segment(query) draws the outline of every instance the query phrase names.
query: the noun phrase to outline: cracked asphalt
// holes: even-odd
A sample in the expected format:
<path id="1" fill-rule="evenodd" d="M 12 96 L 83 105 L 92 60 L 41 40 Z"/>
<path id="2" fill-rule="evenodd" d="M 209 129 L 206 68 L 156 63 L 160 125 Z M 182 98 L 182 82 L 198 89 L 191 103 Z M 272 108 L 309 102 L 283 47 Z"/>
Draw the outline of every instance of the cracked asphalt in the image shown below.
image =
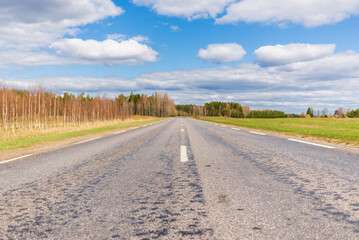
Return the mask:
<path id="1" fill-rule="evenodd" d="M 329 149 L 289 141 L 282 137 L 256 135 L 244 130 L 238 131 L 192 119 L 176 118 L 103 138 L 35 155 L 0 165 L 0 239 L 213 239 L 359 239 L 359 153 L 340 147 Z M 187 147 L 188 162 L 180 162 L 181 144 Z"/>

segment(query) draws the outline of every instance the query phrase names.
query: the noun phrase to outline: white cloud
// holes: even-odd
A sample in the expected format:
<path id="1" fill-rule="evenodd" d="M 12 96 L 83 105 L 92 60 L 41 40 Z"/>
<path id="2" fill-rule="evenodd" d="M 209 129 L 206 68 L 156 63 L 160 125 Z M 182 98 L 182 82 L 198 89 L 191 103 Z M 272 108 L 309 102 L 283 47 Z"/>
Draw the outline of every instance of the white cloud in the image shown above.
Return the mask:
<path id="1" fill-rule="evenodd" d="M 200 49 L 198 55 L 198 57 L 202 58 L 204 60 L 209 62 L 220 63 L 227 63 L 240 61 L 246 53 L 246 52 L 241 45 L 234 43 L 225 43 L 223 44 L 212 44 L 208 45 L 207 49 Z"/>
<path id="2" fill-rule="evenodd" d="M 169 0 L 133 0 L 134 3 L 140 6 L 145 6 L 150 7 L 159 14 L 164 15 L 170 16 L 185 17 L 189 19 L 206 18 L 210 17 L 215 18 L 218 14 L 222 13 L 225 7 L 230 3 L 235 0 L 195 0 L 197 1 L 189 0 L 183 0 L 179 1 Z"/>
<path id="3" fill-rule="evenodd" d="M 216 20 L 216 22 L 221 24 L 239 22 L 237 21 L 270 23 L 285 24 L 289 22 L 291 23 L 303 25 L 307 27 L 314 27 L 329 24 L 333 24 L 341 21 L 353 15 L 359 14 L 359 1 L 355 0 L 343 0 L 339 1 L 335 0 L 270 0 L 241 0 L 231 4 L 226 10 L 226 14 L 222 17 Z"/>
<path id="4" fill-rule="evenodd" d="M 197 1 L 187 0 L 178 1 L 170 0 L 133 0 L 134 3 L 140 6 L 146 6 L 157 12 L 158 14 L 170 16 L 183 17 L 190 19 L 205 18 L 217 18 L 216 22 L 220 24 L 234 23 L 240 21 L 249 22 L 272 23 L 278 24 L 281 26 L 291 23 L 303 25 L 307 27 L 314 27 L 329 24 L 337 23 L 354 15 L 359 14 L 359 2 L 356 0 L 343 0 L 339 1 L 335 0 L 262 0 L 195 0 Z"/>
<path id="5" fill-rule="evenodd" d="M 168 91 L 170 96 L 175 98 L 177 103 L 193 103 L 202 104 L 207 101 L 218 100 L 226 101 L 230 100 L 249 105 L 254 108 L 261 109 L 268 108 L 300 113 L 310 106 L 319 109 L 327 107 L 333 111 L 340 106 L 348 108 L 357 108 L 359 100 L 357 92 L 359 85 L 359 52 L 342 52 L 323 58 L 302 62 L 297 62 L 281 66 L 267 67 L 262 67 L 256 64 L 242 64 L 237 67 L 224 67 L 197 69 L 185 71 L 160 72 L 149 74 L 142 74 L 136 78 L 137 85 L 147 89 Z"/>
<path id="6" fill-rule="evenodd" d="M 334 44 L 300 44 L 295 44 L 281 45 L 269 46 L 265 46 L 258 48 L 260 49 L 255 50 L 254 54 L 258 63 L 263 66 L 271 66 L 284 65 L 296 62 L 308 61 L 325 57 L 332 55 L 335 49 L 336 45 Z"/>
<path id="7" fill-rule="evenodd" d="M 8 65 L 11 64 L 15 64 L 23 66 L 32 66 L 55 65 L 60 65 L 72 63 L 76 63 L 76 61 L 58 57 L 54 55 L 44 51 L 38 51 L 34 52 L 26 51 L 18 51 L 12 50 L 14 51 L 0 51 L 0 68 L 9 68 Z"/>
<path id="8" fill-rule="evenodd" d="M 139 35 L 134 37 L 131 39 L 138 42 L 149 42 L 150 41 L 148 37 Z"/>
<path id="9" fill-rule="evenodd" d="M 174 25 L 171 25 L 170 28 L 171 30 L 177 32 L 181 30 L 178 26 Z"/>
<path id="10" fill-rule="evenodd" d="M 60 39 L 49 46 L 59 54 L 64 56 L 87 61 L 91 64 L 92 63 L 115 65 L 128 64 L 132 65 L 147 62 L 153 62 L 157 60 L 158 53 L 156 52 L 146 45 L 132 39 L 119 42 L 109 39 L 101 42 L 94 40 L 88 40 L 84 41 L 81 39 Z"/>
<path id="11" fill-rule="evenodd" d="M 138 89 L 135 82 L 132 80 L 127 80 L 122 78 L 112 77 L 103 78 L 81 77 L 73 77 L 61 76 L 63 77 L 39 78 L 31 78 L 23 79 L 25 78 L 13 79 L 0 79 L 4 81 L 8 86 L 23 89 L 27 89 L 30 87 L 35 87 L 39 85 L 46 88 L 47 90 L 56 91 L 60 93 L 65 92 L 83 92 L 83 91 L 87 93 L 100 92 L 106 93 L 115 91 L 118 93 L 131 91 L 135 91 Z"/>
<path id="12" fill-rule="evenodd" d="M 123 41 L 128 39 L 128 36 L 127 36 L 123 34 L 107 34 L 106 37 L 108 39 L 110 39 L 118 41 Z"/>
<path id="13" fill-rule="evenodd" d="M 44 0 L 29 0 L 25 1 L 19 0 L 2 0 L 0 11 L 0 47 L 1 55 L 19 54 L 19 61 L 15 62 L 8 62 L 21 65 L 23 62 L 20 56 L 27 55 L 33 55 L 38 53 L 39 49 L 46 48 L 55 40 L 62 37 L 67 34 L 71 35 L 75 35 L 78 31 L 77 27 L 92 23 L 110 17 L 118 16 L 124 12 L 121 8 L 116 6 L 111 0 L 84 0 L 80 1 L 66 0 L 54 0 L 50 1 Z M 31 61 L 24 63 L 31 66 Z M 41 53 L 42 56 L 50 54 L 48 53 Z M 34 65 L 37 61 L 35 58 Z M 50 57 L 55 59 L 55 56 Z"/>
<path id="14" fill-rule="evenodd" d="M 50 1 L 44 0 L 29 0 L 25 1 L 19 0 L 4 0 L 1 2 L 0 17 L 0 39 L 2 42 L 2 48 L 26 49 L 30 49 L 43 47 L 49 44 L 55 39 L 62 36 L 67 33 L 73 33 L 73 27 L 80 26 L 113 16 L 121 15 L 124 11 L 115 5 L 111 0 L 84 0 L 80 1 L 64 0 L 54 0 Z"/>
<path id="15" fill-rule="evenodd" d="M 122 41 L 131 39 L 138 42 L 149 42 L 149 38 L 148 37 L 139 35 L 131 38 L 131 37 L 128 36 L 123 34 L 107 34 L 106 37 L 108 39 L 110 39 L 118 41 Z"/>

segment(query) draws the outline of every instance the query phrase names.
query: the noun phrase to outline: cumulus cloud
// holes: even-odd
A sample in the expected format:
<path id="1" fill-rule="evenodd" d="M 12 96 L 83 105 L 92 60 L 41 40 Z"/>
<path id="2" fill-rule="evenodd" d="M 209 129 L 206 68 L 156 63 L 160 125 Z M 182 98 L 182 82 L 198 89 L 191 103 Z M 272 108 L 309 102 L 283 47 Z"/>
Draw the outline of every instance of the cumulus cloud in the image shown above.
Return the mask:
<path id="1" fill-rule="evenodd" d="M 25 1 L 19 0 L 1 0 L 0 17 L 0 50 L 2 54 L 9 55 L 9 53 L 17 54 L 20 56 L 25 55 L 33 55 L 41 49 L 46 48 L 55 40 L 62 37 L 67 34 L 74 35 L 79 31 L 78 27 L 110 17 L 118 16 L 124 12 L 121 8 L 116 6 L 111 0 L 84 0 L 80 1 L 64 0 L 54 0 L 50 1 L 44 0 L 29 0 Z M 29 60 L 26 65 L 37 64 L 38 60 L 34 58 L 35 62 L 33 63 Z M 17 62 L 11 62 L 19 65 L 23 63 L 22 58 Z M 47 53 L 41 53 L 42 56 L 50 54 Z"/>
<path id="2" fill-rule="evenodd" d="M 224 9 L 229 3 L 234 2 L 234 0 L 195 0 L 197 1 L 187 0 L 176 1 L 170 0 L 132 0 L 137 5 L 150 7 L 159 14 L 163 15 L 181 17 L 185 17 L 189 19 L 206 18 L 210 17 L 215 18 L 218 14 L 222 13 Z"/>
<path id="3" fill-rule="evenodd" d="M 236 67 L 223 67 L 199 69 L 184 71 L 160 72 L 140 75 L 135 79 L 138 86 L 148 89 L 167 91 L 175 97 L 176 103 L 195 103 L 202 104 L 207 101 L 217 100 L 226 101 L 234 101 L 249 105 L 254 108 L 261 109 L 265 108 L 278 109 L 291 112 L 303 112 L 309 106 L 319 109 L 326 107 L 332 110 L 340 106 L 351 108 L 356 108 L 359 97 L 356 92 L 359 87 L 359 53 L 350 51 L 351 52 L 342 52 L 323 58 L 271 67 L 262 67 L 257 64 L 242 64 Z"/>
<path id="4" fill-rule="evenodd" d="M 147 62 L 153 62 L 157 60 L 158 53 L 156 52 L 146 45 L 139 42 L 133 39 L 118 42 L 114 40 L 110 39 L 100 42 L 95 40 L 69 39 L 60 39 L 50 45 L 50 48 L 55 50 L 59 54 L 64 56 L 83 60 L 89 63 L 95 63 L 113 65 L 128 64 L 132 65 Z"/>
<path id="5" fill-rule="evenodd" d="M 290 23 L 299 24 L 308 27 L 314 27 L 329 24 L 337 23 L 353 15 L 359 14 L 359 2 L 356 0 L 343 0 L 339 1 L 335 0 L 269 0 L 198 0 L 194 1 L 190 0 L 175 1 L 171 0 L 133 0 L 134 3 L 140 6 L 146 6 L 157 12 L 158 14 L 170 16 L 185 17 L 189 19 L 204 18 L 217 18 L 216 22 L 220 24 L 234 23 L 240 21 L 249 22 L 272 23 L 283 25 Z"/>
<path id="6" fill-rule="evenodd" d="M 281 45 L 269 46 L 265 46 L 258 48 L 260 49 L 255 50 L 254 54 L 258 63 L 263 66 L 271 66 L 284 65 L 296 62 L 308 61 L 325 57 L 329 56 L 333 54 L 336 46 L 335 44 L 300 44 L 295 44 Z"/>
<path id="7" fill-rule="evenodd" d="M 12 48 L 30 49 L 43 47 L 51 43 L 53 40 L 66 34 L 74 32 L 74 27 L 80 26 L 113 16 L 121 15 L 124 11 L 110 0 L 85 0 L 81 1 L 63 0 L 54 0 L 50 1 L 44 0 L 29 0 L 25 1 L 17 0 L 5 0 L 1 2 L 0 17 L 0 39 L 3 43 L 1 47 Z"/>
<path id="8" fill-rule="evenodd" d="M 290 1 L 286 0 L 241 0 L 231 4 L 226 10 L 226 14 L 222 17 L 217 19 L 216 22 L 221 24 L 239 22 L 237 21 L 254 22 L 284 24 L 289 23 L 300 24 L 309 27 L 314 27 L 329 24 L 333 24 L 341 21 L 353 15 L 359 14 L 359 2 L 356 0 L 343 0 L 339 1 L 335 0 L 294 0 Z"/>
<path id="9" fill-rule="evenodd" d="M 59 93 L 66 92 L 76 92 L 97 93 L 101 92 L 105 93 L 114 92 L 118 92 L 116 93 L 135 91 L 139 89 L 136 84 L 133 80 L 129 80 L 117 77 L 96 78 L 90 77 L 83 77 L 61 76 L 62 77 L 40 78 L 31 78 L 23 79 L 25 78 L 13 79 L 0 79 L 4 81 L 8 86 L 26 89 L 30 87 L 42 86 L 46 88 L 47 90 L 56 91 Z"/>
<path id="10" fill-rule="evenodd" d="M 222 44 L 212 44 L 208 45 L 207 49 L 200 49 L 197 56 L 204 60 L 209 62 L 220 63 L 227 63 L 240 61 L 246 53 L 246 52 L 241 45 L 234 43 L 226 43 Z"/>

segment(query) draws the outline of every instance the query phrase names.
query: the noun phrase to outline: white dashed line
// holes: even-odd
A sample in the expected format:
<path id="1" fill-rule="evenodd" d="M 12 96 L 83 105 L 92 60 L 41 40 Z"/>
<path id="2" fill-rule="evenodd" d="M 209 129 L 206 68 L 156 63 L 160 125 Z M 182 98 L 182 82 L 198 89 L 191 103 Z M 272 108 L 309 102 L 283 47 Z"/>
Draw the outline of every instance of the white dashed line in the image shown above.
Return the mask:
<path id="1" fill-rule="evenodd" d="M 252 131 L 248 131 L 251 133 L 264 136 L 267 134 L 259 132 Z"/>
<path id="2" fill-rule="evenodd" d="M 125 132 L 127 131 L 119 131 L 121 132 L 116 132 L 115 135 L 118 134 L 120 134 Z"/>
<path id="3" fill-rule="evenodd" d="M 90 139 L 78 142 L 73 145 L 75 145 L 84 143 L 95 140 L 101 138 L 99 137 L 91 139 Z"/>
<path id="4" fill-rule="evenodd" d="M 33 154 L 27 154 L 29 155 L 25 155 L 11 159 L 0 162 L 0 165 L 3 164 L 17 160 L 31 156 Z"/>
<path id="5" fill-rule="evenodd" d="M 335 147 L 324 145 L 315 143 L 309 142 L 304 141 L 295 139 L 287 139 L 290 141 L 298 142 L 300 143 L 312 145 L 316 146 L 330 149 L 334 149 Z"/>
<path id="6" fill-rule="evenodd" d="M 242 129 L 237 128 L 232 128 L 233 130 L 237 130 L 238 131 Z"/>
<path id="7" fill-rule="evenodd" d="M 181 129 L 181 132 L 184 132 L 184 129 Z"/>
<path id="8" fill-rule="evenodd" d="M 221 126 L 221 127 L 226 128 L 228 126 L 222 125 Z"/>
<path id="9" fill-rule="evenodd" d="M 181 150 L 180 159 L 181 162 L 188 162 L 187 149 L 185 145 L 181 145 L 181 149 L 179 150 Z"/>

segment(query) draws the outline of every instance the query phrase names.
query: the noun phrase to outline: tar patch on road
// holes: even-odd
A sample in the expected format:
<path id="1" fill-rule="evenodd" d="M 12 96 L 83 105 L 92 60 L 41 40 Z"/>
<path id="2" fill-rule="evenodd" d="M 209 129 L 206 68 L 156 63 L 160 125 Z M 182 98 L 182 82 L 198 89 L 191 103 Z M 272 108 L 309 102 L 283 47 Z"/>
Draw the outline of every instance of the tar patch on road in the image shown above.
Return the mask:
<path id="1" fill-rule="evenodd" d="M 176 162 L 164 154 L 160 157 L 166 162 L 166 168 L 159 172 L 147 183 L 143 184 L 142 188 L 145 188 L 149 193 L 147 197 L 138 199 L 134 199 L 132 205 L 138 207 L 132 210 L 131 224 L 133 228 L 133 237 L 141 239 L 155 239 L 163 237 L 171 239 L 196 238 L 207 239 L 213 235 L 213 231 L 206 222 L 207 217 L 207 213 L 205 209 L 205 203 L 196 164 L 193 160 L 193 156 L 189 152 L 189 162 L 185 164 Z"/>

